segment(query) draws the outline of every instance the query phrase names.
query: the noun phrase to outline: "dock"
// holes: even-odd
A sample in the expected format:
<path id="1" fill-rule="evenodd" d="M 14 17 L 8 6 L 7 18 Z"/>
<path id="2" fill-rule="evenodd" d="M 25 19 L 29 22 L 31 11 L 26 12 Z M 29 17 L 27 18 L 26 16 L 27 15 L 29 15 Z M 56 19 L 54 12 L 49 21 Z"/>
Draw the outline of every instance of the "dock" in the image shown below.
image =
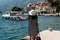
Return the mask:
<path id="1" fill-rule="evenodd" d="M 40 16 L 58 16 L 59 15 L 60 17 L 60 13 L 55 13 L 57 14 L 40 14 Z"/>
<path id="2" fill-rule="evenodd" d="M 46 13 L 48 14 L 42 13 L 38 14 L 35 15 L 42 16 L 55 16 L 59 15 L 60 17 L 60 13 L 54 13 L 56 14 L 50 13 Z M 23 15 L 30 15 L 28 13 L 24 13 Z"/>
<path id="3" fill-rule="evenodd" d="M 52 30 L 54 31 L 45 30 L 39 33 L 41 38 L 41 40 L 60 40 L 60 31 Z M 20 40 L 27 40 L 27 37 L 29 36 L 23 38 Z"/>

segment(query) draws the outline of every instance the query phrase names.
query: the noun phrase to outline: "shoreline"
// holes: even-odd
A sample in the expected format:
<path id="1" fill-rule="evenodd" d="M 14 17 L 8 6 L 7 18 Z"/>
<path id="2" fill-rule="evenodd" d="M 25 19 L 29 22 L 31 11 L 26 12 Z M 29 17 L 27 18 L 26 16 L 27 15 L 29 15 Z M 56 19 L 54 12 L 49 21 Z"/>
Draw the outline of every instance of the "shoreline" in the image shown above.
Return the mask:
<path id="1" fill-rule="evenodd" d="M 58 15 L 58 13 L 54 14 L 49 13 L 51 14 L 47 14 L 41 13 L 43 14 L 37 14 L 35 15 L 42 16 L 60 16 L 60 12 Z M 22 15 L 28 15 L 26 16 L 30 15 L 27 13 Z"/>

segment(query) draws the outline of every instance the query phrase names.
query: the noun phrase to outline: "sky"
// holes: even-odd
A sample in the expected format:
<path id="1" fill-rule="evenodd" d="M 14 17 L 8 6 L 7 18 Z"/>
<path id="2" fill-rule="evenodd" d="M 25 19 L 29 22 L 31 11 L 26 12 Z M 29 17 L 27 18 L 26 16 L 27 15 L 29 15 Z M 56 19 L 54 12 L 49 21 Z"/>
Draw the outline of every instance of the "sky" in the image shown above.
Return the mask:
<path id="1" fill-rule="evenodd" d="M 30 2 L 34 3 L 32 2 L 42 1 L 40 0 L 32 0 L 34 1 L 30 0 L 0 0 L 0 10 L 4 11 L 7 10 L 11 9 L 13 6 L 16 6 L 16 2 L 17 2 L 17 6 L 20 7 L 24 7 L 25 6 Z"/>

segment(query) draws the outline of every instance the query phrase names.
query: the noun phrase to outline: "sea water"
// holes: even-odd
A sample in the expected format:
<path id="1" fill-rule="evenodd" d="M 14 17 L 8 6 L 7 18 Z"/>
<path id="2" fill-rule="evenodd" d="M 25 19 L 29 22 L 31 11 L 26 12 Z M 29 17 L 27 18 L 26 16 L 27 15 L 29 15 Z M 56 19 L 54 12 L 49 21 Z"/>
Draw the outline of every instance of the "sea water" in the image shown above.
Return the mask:
<path id="1" fill-rule="evenodd" d="M 20 39 L 28 35 L 28 20 L 24 21 L 19 20 L 21 21 L 12 20 L 10 19 L 11 20 L 2 19 L 2 14 L 0 14 L 0 40 L 22 40 Z M 55 30 L 60 30 L 60 17 L 54 16 L 38 16 L 39 29 L 40 32 L 44 30 L 47 30 L 49 28 L 53 28 Z"/>

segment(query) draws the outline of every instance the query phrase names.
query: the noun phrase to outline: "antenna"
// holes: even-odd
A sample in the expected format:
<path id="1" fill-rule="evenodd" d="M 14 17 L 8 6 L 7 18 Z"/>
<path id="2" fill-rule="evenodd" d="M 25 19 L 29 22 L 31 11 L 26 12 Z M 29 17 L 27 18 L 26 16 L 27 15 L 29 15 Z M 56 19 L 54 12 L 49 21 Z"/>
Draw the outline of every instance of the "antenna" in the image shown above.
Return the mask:
<path id="1" fill-rule="evenodd" d="M 18 4 L 18 0 L 15 2 L 15 5 L 17 8 Z"/>

